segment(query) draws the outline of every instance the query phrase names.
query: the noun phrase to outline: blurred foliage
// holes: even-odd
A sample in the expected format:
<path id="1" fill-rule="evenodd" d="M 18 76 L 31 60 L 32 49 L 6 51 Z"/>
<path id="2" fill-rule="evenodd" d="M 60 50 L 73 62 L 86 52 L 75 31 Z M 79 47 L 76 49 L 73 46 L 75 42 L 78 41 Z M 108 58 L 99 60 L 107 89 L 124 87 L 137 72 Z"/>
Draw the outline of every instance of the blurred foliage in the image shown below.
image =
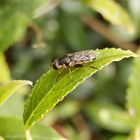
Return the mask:
<path id="1" fill-rule="evenodd" d="M 9 97 L 18 89 L 23 86 L 28 85 L 32 85 L 32 82 L 31 81 L 21 80 L 14 80 L 16 81 L 12 81 L 1 86 L 0 87 L 0 94 L 1 92 L 0 97 L 0 105 L 6 101 L 8 97 Z"/>
<path id="2" fill-rule="evenodd" d="M 0 84 L 7 81 L 12 77 L 12 79 L 26 79 L 32 81 L 34 81 L 40 77 L 42 73 L 48 70 L 51 62 L 55 58 L 70 52 L 91 49 L 111 47 L 120 47 L 117 42 L 121 42 L 121 47 L 128 43 L 134 51 L 134 45 L 139 46 L 140 40 L 140 0 L 114 0 L 110 2 L 103 0 L 61 0 L 50 0 L 55 8 L 50 8 L 50 6 L 46 0 L 36 0 L 32 1 L 26 0 L 1 0 L 0 3 L 0 61 Z M 139 114 L 139 92 L 139 57 L 131 65 L 131 60 L 124 60 L 118 63 L 114 63 L 105 68 L 82 84 L 51 111 L 41 122 L 45 127 L 36 129 L 35 135 L 41 131 L 45 133 L 40 135 L 47 135 L 49 131 L 46 126 L 52 127 L 64 137 L 73 140 L 109 140 L 107 139 L 116 140 L 136 140 L 139 138 L 140 126 L 138 122 L 136 126 L 134 122 L 131 126 L 131 121 L 135 122 L 139 121 L 139 115 L 135 116 L 135 114 Z M 0 134 L 3 138 L 8 132 L 8 128 L 2 128 L 7 122 L 13 126 L 20 123 L 13 117 L 22 119 L 23 108 L 27 95 L 30 91 L 30 88 L 26 87 L 25 88 L 19 89 L 16 94 L 9 98 L 0 108 L 0 121 L 4 119 L 3 124 L 0 122 Z M 112 37 L 115 41 L 110 40 L 106 37 L 108 33 L 98 26 L 100 24 L 94 24 L 94 28 L 97 28 L 104 32 L 104 33 L 93 30 L 88 25 L 83 22 L 82 18 L 88 16 L 89 16 L 103 24 L 110 33 L 109 36 Z M 48 12 L 37 18 L 33 18 L 40 7 L 47 5 L 51 10 Z M 105 109 L 110 115 L 107 121 L 103 122 L 105 117 L 99 115 L 100 110 Z M 111 7 L 104 3 L 113 3 Z M 130 74 L 131 74 L 130 79 L 127 86 L 127 81 Z M 120 14 L 117 18 L 115 14 L 117 12 Z M 129 34 L 132 30 L 136 31 L 132 34 Z M 97 3 L 91 6 L 90 2 Z M 122 24 L 126 29 L 125 31 L 122 27 Z M 127 104 L 128 114 L 125 106 Z M 126 101 L 126 93 L 127 95 L 127 103 Z M 130 121 L 128 118 L 129 115 Z"/>
<path id="3" fill-rule="evenodd" d="M 91 7 L 98 12 L 103 15 L 103 17 L 113 24 L 121 26 L 127 30 L 129 34 L 134 34 L 134 28 L 132 20 L 125 10 L 125 9 L 120 6 L 119 4 L 114 1 L 98 0 L 93 0 L 95 1 L 90 0 L 86 0 L 87 4 Z"/>
<path id="4" fill-rule="evenodd" d="M 13 117 L 0 117 L 0 124 L 4 126 L 5 127 L 0 127 L 0 135 L 1 135 L 8 140 L 14 139 L 15 140 L 25 140 L 23 125 L 22 121 Z M 44 140 L 44 137 L 47 140 L 53 140 L 55 139 L 60 140 L 58 139 L 62 140 L 62 138 L 53 130 L 42 125 L 36 125 L 36 126 L 32 128 L 31 132 L 34 140 Z"/>
<path id="5" fill-rule="evenodd" d="M 133 122 L 130 118 L 128 114 L 124 110 L 119 107 L 112 104 L 106 101 L 96 101 L 96 102 L 93 100 L 88 104 L 84 110 L 88 117 L 94 122 L 94 121 L 99 125 L 102 127 L 107 129 L 108 130 L 118 132 L 129 132 L 133 127 Z"/>
<path id="6" fill-rule="evenodd" d="M 2 75 L 0 77 L 0 83 L 3 83 L 11 79 L 10 77 L 10 73 L 7 63 L 5 59 L 5 57 L 3 53 L 0 53 L 0 66 Z"/>
<path id="7" fill-rule="evenodd" d="M 140 117 L 139 119 L 140 115 L 139 106 L 140 106 L 139 101 L 139 96 L 140 98 L 139 91 L 139 84 L 138 84 L 140 81 L 138 80 L 140 80 L 138 72 L 140 69 L 140 61 L 139 57 L 138 59 L 135 58 L 134 62 L 133 60 L 133 66 L 132 71 L 128 82 L 127 97 L 126 95 L 127 103 L 127 107 L 130 115 L 132 119 L 134 124 L 135 124 L 135 127 L 131 135 L 130 139 L 138 139 L 140 136 L 140 127 L 139 123 L 140 121 Z M 138 55 L 140 52 L 140 50 L 138 50 Z"/>
<path id="8" fill-rule="evenodd" d="M 127 104 L 130 115 L 132 115 L 132 118 L 137 122 L 135 122 L 136 124 L 139 123 L 140 119 L 140 115 L 139 108 L 140 104 L 139 99 L 140 98 L 139 91 L 140 91 L 139 88 L 139 84 L 140 80 L 139 82 L 140 76 L 139 78 L 140 63 L 140 59 L 138 58 L 139 59 L 135 59 L 133 63 L 133 66 L 132 73 L 129 79 L 129 84 L 128 82 L 129 86 L 127 92 L 128 92 L 127 96 L 127 100 L 128 104 Z M 139 50 L 138 54 L 140 52 Z"/>
<path id="9" fill-rule="evenodd" d="M 0 50 L 4 50 L 18 40 L 23 34 L 24 31 L 25 33 L 26 28 L 30 21 L 32 17 L 33 13 L 34 10 L 40 5 L 46 2 L 44 1 L 46 0 L 40 0 L 42 1 L 35 0 L 34 2 L 26 0 L 21 0 L 23 1 L 17 0 L 2 0 L 0 3 L 0 26 L 2 27 L 0 31 Z"/>

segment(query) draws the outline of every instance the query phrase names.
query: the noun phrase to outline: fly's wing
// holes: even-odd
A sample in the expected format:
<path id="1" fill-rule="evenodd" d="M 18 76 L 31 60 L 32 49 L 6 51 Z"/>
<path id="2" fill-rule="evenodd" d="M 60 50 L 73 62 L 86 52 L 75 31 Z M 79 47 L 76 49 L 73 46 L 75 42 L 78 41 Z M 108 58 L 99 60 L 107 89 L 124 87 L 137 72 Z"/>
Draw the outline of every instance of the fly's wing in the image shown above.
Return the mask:
<path id="1" fill-rule="evenodd" d="M 74 66 L 78 64 L 83 64 L 91 61 L 96 59 L 96 54 L 94 50 L 89 50 L 85 51 L 82 51 L 68 54 L 66 55 L 70 58 L 71 62 L 71 66 Z"/>

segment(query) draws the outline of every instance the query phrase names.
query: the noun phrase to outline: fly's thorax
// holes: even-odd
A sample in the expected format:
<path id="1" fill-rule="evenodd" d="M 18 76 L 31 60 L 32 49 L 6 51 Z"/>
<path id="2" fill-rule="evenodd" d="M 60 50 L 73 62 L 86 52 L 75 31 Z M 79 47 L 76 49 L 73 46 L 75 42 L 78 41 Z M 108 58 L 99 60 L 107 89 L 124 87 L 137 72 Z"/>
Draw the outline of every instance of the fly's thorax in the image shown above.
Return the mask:
<path id="1" fill-rule="evenodd" d="M 68 66 L 71 60 L 70 59 L 68 56 L 62 56 L 64 57 L 60 57 L 58 60 L 60 65 L 64 65 Z"/>

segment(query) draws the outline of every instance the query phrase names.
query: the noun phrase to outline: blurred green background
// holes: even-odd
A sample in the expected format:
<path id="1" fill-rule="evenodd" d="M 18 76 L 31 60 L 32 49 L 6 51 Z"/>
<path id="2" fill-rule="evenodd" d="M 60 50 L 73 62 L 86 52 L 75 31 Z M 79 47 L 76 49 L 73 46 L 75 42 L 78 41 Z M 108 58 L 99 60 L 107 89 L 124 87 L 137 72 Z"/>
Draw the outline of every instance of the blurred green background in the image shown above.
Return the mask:
<path id="1" fill-rule="evenodd" d="M 40 2 L 23 0 L 22 2 L 19 0 L 0 0 L 0 48 L 1 52 L 4 52 L 12 79 L 23 79 L 30 80 L 34 82 L 45 72 L 49 69 L 51 62 L 56 58 L 67 53 L 84 50 L 93 49 L 100 49 L 108 47 L 113 47 L 125 49 L 129 49 L 136 51 L 138 44 L 139 46 L 140 32 L 140 0 L 116 0 L 114 7 L 110 7 L 110 10 L 118 6 L 121 7 L 120 10 L 125 10 L 126 14 L 130 17 L 132 24 L 130 30 L 126 30 L 122 27 L 112 23 L 111 17 L 107 20 L 97 7 L 92 6 L 92 2 L 88 4 L 88 1 L 74 0 L 53 0 L 50 2 L 40 0 Z M 124 139 L 129 133 L 132 125 L 128 119 L 123 120 L 121 116 L 126 115 L 123 111 L 125 107 L 126 98 L 125 98 L 128 78 L 131 71 L 131 60 L 123 60 L 123 61 L 112 64 L 100 71 L 92 77 L 88 79 L 61 102 L 41 121 L 42 124 L 53 127 L 56 131 L 66 138 L 73 140 L 107 140 L 117 135 L 122 135 L 118 140 Z M 27 87 L 17 91 L 21 94 L 16 94 L 9 98 L 0 108 L 0 116 L 14 116 L 18 118 L 22 118 L 23 109 L 23 105 L 26 98 L 31 89 Z M 102 9 L 105 13 L 106 6 L 103 0 L 98 0 L 100 1 L 95 0 L 103 5 Z M 121 24 L 127 27 L 127 22 L 122 20 Z M 4 74 L 0 69 L 0 76 Z M 121 19 L 118 14 L 118 19 L 115 20 Z"/>

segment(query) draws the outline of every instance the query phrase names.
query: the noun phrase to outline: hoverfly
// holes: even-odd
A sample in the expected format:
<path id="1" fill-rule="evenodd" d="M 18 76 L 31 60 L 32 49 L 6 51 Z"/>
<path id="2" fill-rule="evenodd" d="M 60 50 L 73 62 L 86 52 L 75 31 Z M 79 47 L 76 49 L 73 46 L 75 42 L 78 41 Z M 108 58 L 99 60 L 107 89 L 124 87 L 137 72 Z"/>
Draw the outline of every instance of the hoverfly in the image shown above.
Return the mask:
<path id="1" fill-rule="evenodd" d="M 52 65 L 53 69 L 58 70 L 62 69 L 63 68 L 68 68 L 70 72 L 70 68 L 75 67 L 84 67 L 82 66 L 90 67 L 95 69 L 99 69 L 97 68 L 92 66 L 84 65 L 87 64 L 89 62 L 90 62 L 96 59 L 96 57 L 97 53 L 93 50 L 85 50 L 87 51 L 83 51 L 72 53 L 67 54 L 58 58 L 53 61 Z"/>

